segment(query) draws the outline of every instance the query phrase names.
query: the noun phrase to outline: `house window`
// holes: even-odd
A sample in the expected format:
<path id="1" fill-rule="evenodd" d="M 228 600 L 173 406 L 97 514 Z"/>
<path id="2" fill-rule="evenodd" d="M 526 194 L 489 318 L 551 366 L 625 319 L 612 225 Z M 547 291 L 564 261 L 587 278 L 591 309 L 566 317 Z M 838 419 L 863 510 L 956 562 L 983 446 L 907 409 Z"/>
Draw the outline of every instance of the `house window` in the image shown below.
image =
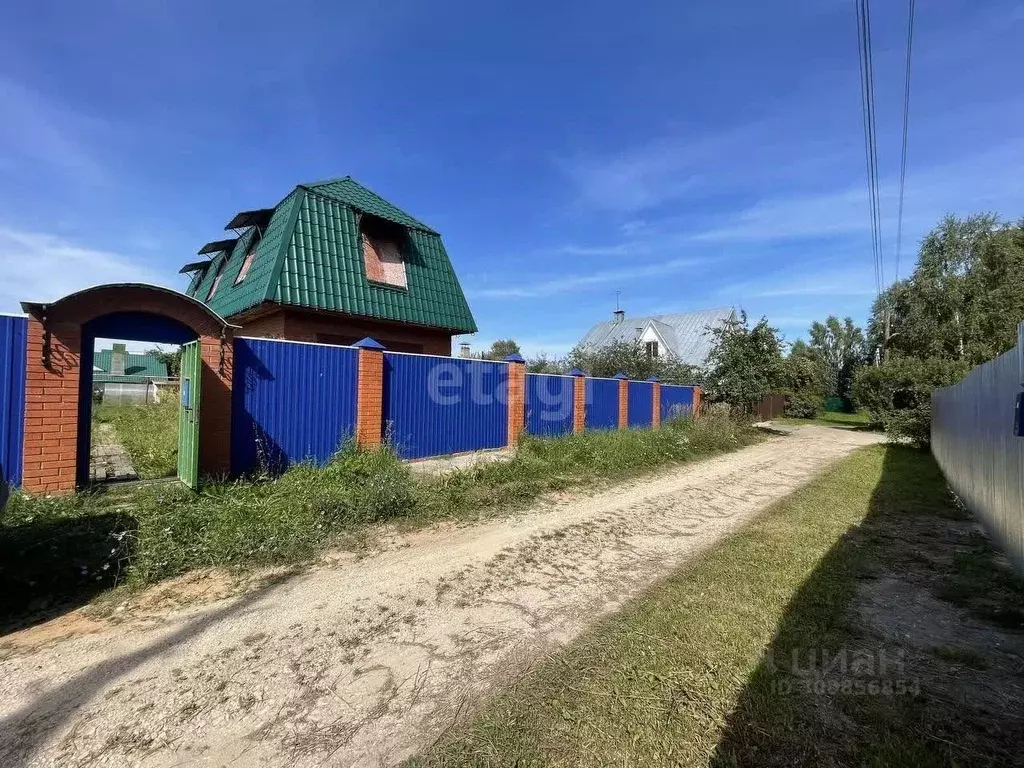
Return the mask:
<path id="1" fill-rule="evenodd" d="M 256 247 L 254 244 L 246 255 L 240 268 L 239 273 L 234 282 L 235 285 L 241 283 L 245 278 L 252 265 L 256 254 Z"/>
<path id="2" fill-rule="evenodd" d="M 402 253 L 405 236 L 399 229 L 372 218 L 364 216 L 360 224 L 362 239 L 362 246 L 367 279 L 372 282 L 403 288 L 407 287 L 405 264 Z"/>
<path id="3" fill-rule="evenodd" d="M 648 359 L 657 358 L 659 354 L 658 345 L 658 341 L 648 341 L 645 345 L 646 351 L 646 355 Z"/>

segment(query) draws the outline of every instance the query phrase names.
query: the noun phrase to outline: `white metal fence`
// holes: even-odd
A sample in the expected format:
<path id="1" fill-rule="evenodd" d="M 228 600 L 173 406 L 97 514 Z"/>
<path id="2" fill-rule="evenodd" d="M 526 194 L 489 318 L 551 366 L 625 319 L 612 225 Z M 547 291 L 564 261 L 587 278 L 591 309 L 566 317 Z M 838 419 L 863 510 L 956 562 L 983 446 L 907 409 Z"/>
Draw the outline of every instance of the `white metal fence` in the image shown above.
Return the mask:
<path id="1" fill-rule="evenodd" d="M 933 392 L 931 437 L 933 453 L 953 490 L 967 507 L 980 519 L 990 535 L 1020 572 L 1024 572 L 1024 437 L 1015 437 L 1016 399 L 1022 388 L 1024 363 L 1021 346 L 1021 344 L 999 357 L 975 368 L 960 382 Z"/>

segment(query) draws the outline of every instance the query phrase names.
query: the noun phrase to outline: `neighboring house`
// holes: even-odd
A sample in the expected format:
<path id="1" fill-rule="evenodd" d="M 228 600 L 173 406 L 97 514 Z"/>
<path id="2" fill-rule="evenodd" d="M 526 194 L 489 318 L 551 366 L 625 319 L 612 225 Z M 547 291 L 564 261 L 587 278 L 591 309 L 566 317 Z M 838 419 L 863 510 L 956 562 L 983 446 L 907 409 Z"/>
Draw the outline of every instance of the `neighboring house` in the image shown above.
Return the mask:
<path id="1" fill-rule="evenodd" d="M 705 365 L 712 346 L 712 337 L 707 332 L 707 327 L 716 327 L 725 321 L 736 317 L 732 308 L 720 308 L 705 311 L 626 318 L 624 310 L 616 310 L 613 314 L 613 320 L 601 322 L 591 328 L 579 343 L 580 348 L 594 350 L 609 346 L 618 342 L 641 342 L 650 357 L 672 356 L 686 364 L 701 367 Z"/>
<path id="2" fill-rule="evenodd" d="M 160 402 L 159 390 L 170 383 L 167 366 L 154 355 L 127 353 L 125 344 L 114 344 L 112 349 L 94 351 L 93 376 L 93 392 L 102 402 L 120 404 L 140 404 Z"/>
<path id="3" fill-rule="evenodd" d="M 298 186 L 273 208 L 238 213 L 225 227 L 239 237 L 210 243 L 198 252 L 207 259 L 185 265 L 180 272 L 193 275 L 187 293 L 205 303 L 214 311 L 242 329 L 237 334 L 344 345 L 370 335 L 391 350 L 450 356 L 452 336 L 478 330 L 439 234 L 348 177 Z"/>

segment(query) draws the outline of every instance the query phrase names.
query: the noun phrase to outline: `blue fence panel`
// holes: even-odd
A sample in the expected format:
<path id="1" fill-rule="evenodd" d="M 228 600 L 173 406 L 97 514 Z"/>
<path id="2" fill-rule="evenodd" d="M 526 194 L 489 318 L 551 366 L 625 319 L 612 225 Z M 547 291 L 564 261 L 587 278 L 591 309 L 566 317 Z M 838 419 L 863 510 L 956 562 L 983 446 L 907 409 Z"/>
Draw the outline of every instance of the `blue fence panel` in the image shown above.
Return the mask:
<path id="1" fill-rule="evenodd" d="M 4 505 L 5 487 L 12 486 L 17 487 L 21 485 L 23 452 L 25 396 L 27 318 L 18 316 L 0 316 L 0 506 Z"/>
<path id="2" fill-rule="evenodd" d="M 618 429 L 619 398 L 619 379 L 609 379 L 587 378 L 586 383 L 586 402 L 585 423 L 586 429 Z"/>
<path id="3" fill-rule="evenodd" d="M 574 413 L 574 377 L 544 374 L 528 374 L 526 376 L 526 429 L 529 434 L 540 436 L 558 436 L 573 433 Z"/>
<path id="4" fill-rule="evenodd" d="M 654 406 L 653 393 L 653 383 L 641 381 L 630 381 L 628 388 L 628 425 L 632 428 L 650 427 L 653 422 L 653 410 Z"/>
<path id="5" fill-rule="evenodd" d="M 692 413 L 694 397 L 694 386 L 669 385 L 661 384 L 661 418 L 663 422 L 671 418 L 680 417 Z"/>
<path id="6" fill-rule="evenodd" d="M 384 413 L 386 436 L 402 458 L 418 458 L 502 447 L 508 443 L 508 408 L 506 400 L 508 363 L 384 352 Z"/>
<path id="7" fill-rule="evenodd" d="M 272 472 L 283 471 L 290 464 L 307 460 L 320 464 L 327 462 L 343 442 L 355 434 L 358 356 L 355 348 L 270 340 L 239 338 L 234 341 L 234 367 L 232 421 L 232 471 L 238 475 L 264 466 Z"/>

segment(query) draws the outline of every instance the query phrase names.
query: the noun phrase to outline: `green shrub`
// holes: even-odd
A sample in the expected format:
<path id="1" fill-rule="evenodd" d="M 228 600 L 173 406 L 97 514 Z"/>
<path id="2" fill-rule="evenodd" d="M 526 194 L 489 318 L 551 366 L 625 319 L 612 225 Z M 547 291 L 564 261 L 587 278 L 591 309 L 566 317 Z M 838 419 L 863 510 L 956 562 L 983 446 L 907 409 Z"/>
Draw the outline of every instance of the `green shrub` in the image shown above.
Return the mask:
<path id="1" fill-rule="evenodd" d="M 854 383 L 854 393 L 857 404 L 869 412 L 873 423 L 883 427 L 890 437 L 908 440 L 919 446 L 926 446 L 930 443 L 931 395 L 935 389 L 951 384 L 963 377 L 969 370 L 968 363 L 937 358 L 923 360 L 914 358 L 894 358 L 877 366 L 866 366 L 857 372 Z"/>

